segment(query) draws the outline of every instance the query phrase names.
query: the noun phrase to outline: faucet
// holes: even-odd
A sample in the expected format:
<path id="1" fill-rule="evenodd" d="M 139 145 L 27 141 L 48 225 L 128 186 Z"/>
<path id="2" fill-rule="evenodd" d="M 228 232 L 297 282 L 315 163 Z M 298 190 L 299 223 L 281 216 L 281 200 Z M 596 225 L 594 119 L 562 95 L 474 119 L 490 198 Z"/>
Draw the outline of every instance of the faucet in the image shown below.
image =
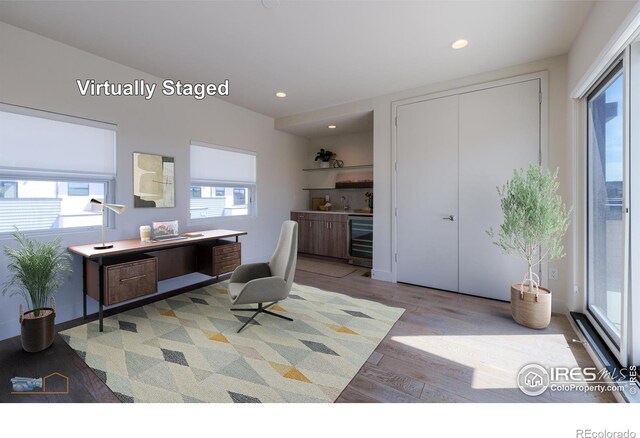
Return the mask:
<path id="1" fill-rule="evenodd" d="M 343 205 L 343 210 L 346 211 L 349 209 L 348 200 L 345 196 L 341 196 L 342 201 Z"/>

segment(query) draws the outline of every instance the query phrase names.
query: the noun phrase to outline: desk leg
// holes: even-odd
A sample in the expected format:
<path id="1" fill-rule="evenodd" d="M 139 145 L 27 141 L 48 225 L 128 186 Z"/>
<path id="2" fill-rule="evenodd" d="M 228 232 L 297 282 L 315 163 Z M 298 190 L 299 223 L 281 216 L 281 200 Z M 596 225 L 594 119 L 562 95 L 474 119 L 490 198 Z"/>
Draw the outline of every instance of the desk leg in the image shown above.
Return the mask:
<path id="1" fill-rule="evenodd" d="M 99 331 L 103 333 L 103 314 L 104 292 L 104 280 L 103 263 L 103 259 L 101 256 L 98 260 L 98 276 L 99 282 L 98 280 L 99 298 Z"/>
<path id="2" fill-rule="evenodd" d="M 84 257 L 82 258 L 83 272 L 83 319 L 86 319 L 87 315 L 87 271 L 86 273 L 87 267 L 86 258 Z"/>

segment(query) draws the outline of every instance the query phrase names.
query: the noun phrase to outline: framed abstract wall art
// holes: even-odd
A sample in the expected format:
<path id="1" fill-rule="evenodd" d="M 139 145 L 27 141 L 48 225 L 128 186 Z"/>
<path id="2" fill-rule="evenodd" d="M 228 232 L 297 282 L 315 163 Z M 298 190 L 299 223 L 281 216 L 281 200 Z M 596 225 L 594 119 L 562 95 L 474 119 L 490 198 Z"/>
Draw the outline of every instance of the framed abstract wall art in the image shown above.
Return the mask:
<path id="1" fill-rule="evenodd" d="M 165 156 L 141 153 L 133 153 L 134 203 L 134 208 L 148 208 L 175 207 L 175 167 L 174 158 Z"/>

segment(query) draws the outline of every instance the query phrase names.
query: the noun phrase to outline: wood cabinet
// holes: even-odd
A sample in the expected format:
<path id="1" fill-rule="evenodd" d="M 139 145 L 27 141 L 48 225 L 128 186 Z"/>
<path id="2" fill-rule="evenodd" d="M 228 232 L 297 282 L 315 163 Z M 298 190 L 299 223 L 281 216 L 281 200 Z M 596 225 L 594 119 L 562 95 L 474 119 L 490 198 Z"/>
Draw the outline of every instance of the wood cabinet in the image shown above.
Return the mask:
<path id="1" fill-rule="evenodd" d="M 340 215 L 347 220 L 338 222 L 337 221 L 329 222 L 330 226 L 328 240 L 330 243 L 328 250 L 328 255 L 332 257 L 347 259 L 348 257 L 348 218 L 344 215 Z"/>
<path id="2" fill-rule="evenodd" d="M 304 253 L 339 258 L 344 259 L 348 258 L 348 216 L 344 214 L 318 213 L 309 213 L 291 212 L 291 219 L 298 222 L 299 237 L 298 238 L 298 251 Z"/>
<path id="3" fill-rule="evenodd" d="M 198 272 L 211 276 L 217 276 L 234 271 L 241 264 L 241 247 L 240 243 L 223 240 L 219 240 L 205 245 L 198 245 Z"/>
<path id="4" fill-rule="evenodd" d="M 111 259 L 103 264 L 103 278 L 104 304 L 109 306 L 157 292 L 158 261 L 155 257 L 144 255 L 132 257 L 122 257 Z M 99 279 L 98 264 L 94 261 L 88 261 L 87 266 L 87 293 L 95 299 L 99 301 Z"/>
<path id="5" fill-rule="evenodd" d="M 312 220 L 307 219 L 306 215 L 302 213 L 292 212 L 290 218 L 298 223 L 298 252 L 305 253 L 313 253 L 311 244 L 313 240 L 311 236 L 312 236 L 312 232 L 311 228 L 313 224 Z"/>

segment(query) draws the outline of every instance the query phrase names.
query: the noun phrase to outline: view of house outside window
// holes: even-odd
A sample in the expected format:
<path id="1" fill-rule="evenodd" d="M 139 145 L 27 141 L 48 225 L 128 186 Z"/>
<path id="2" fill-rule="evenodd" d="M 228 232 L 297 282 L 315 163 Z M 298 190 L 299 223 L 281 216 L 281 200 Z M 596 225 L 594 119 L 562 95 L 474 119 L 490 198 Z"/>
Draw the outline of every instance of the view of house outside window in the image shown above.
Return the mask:
<path id="1" fill-rule="evenodd" d="M 6 179 L 0 181 L 0 232 L 13 232 L 16 226 L 22 231 L 97 226 L 101 226 L 101 212 L 93 211 L 89 203 L 91 197 L 103 201 L 107 188 L 107 182 L 79 182 Z"/>
<path id="2" fill-rule="evenodd" d="M 192 219 L 228 216 L 245 216 L 249 214 L 248 191 L 249 193 L 249 187 L 223 187 L 201 186 L 191 186 L 191 199 L 190 210 Z"/>

